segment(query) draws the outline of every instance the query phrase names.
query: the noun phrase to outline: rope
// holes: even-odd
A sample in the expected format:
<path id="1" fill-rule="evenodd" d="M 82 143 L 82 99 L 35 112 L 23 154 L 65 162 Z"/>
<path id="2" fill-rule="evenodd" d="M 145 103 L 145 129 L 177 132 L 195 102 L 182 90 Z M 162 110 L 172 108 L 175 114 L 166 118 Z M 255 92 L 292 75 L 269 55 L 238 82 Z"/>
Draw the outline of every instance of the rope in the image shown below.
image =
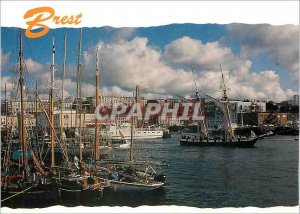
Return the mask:
<path id="1" fill-rule="evenodd" d="M 18 195 L 23 193 L 27 191 L 33 187 L 35 186 L 32 186 L 24 190 L 9 197 L 2 200 L 0 201 L 3 202 Z"/>

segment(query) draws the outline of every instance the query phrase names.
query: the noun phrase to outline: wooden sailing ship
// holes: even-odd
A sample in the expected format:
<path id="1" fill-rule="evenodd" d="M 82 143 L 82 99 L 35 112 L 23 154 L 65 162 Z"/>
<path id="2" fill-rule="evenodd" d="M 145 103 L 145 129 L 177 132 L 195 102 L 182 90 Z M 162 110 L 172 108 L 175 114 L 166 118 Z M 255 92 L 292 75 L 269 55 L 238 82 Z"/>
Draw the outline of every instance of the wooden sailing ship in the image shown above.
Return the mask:
<path id="1" fill-rule="evenodd" d="M 74 156 L 74 160 L 72 163 L 68 161 L 64 164 L 58 167 L 58 173 L 55 177 L 57 184 L 58 191 L 60 200 L 73 201 L 74 197 L 80 202 L 91 202 L 99 199 L 102 197 L 103 189 L 108 186 L 105 182 L 100 182 L 97 177 L 93 176 L 90 172 L 92 165 L 87 164 L 83 162 L 82 146 L 81 105 L 81 62 L 80 64 L 81 51 L 82 29 L 80 29 L 80 34 L 78 55 L 77 86 L 77 99 L 76 112 L 79 116 L 79 125 L 76 117 L 75 123 L 78 128 L 78 136 L 76 136 L 77 147 L 79 148 L 79 161 L 77 157 L 78 156 Z M 95 156 L 95 160 L 98 156 L 98 150 L 99 152 L 97 136 L 95 134 L 95 146 L 94 150 Z M 66 52 L 66 36 L 64 41 L 64 52 Z M 95 127 L 97 130 L 97 125 Z M 65 54 L 64 61 L 65 63 Z"/>
<path id="2" fill-rule="evenodd" d="M 234 129 L 232 128 L 231 115 L 229 107 L 229 99 L 227 95 L 227 88 L 225 84 L 224 76 L 221 65 L 221 82 L 222 98 L 219 100 L 212 97 L 204 93 L 202 93 L 208 100 L 212 101 L 222 110 L 224 117 L 224 122 L 223 126 L 224 128 L 224 132 L 222 136 L 209 136 L 206 130 L 205 124 L 204 120 L 198 123 L 198 133 L 183 133 L 180 139 L 180 145 L 185 146 L 213 146 L 236 147 L 253 147 L 259 138 L 252 131 L 250 136 L 235 136 Z M 199 93 L 196 86 L 196 102 L 200 100 L 198 96 Z"/>
<path id="3" fill-rule="evenodd" d="M 113 160 L 109 161 L 105 161 L 105 160 L 101 162 L 102 167 L 101 170 L 96 170 L 97 175 L 103 180 L 109 182 L 110 188 L 116 191 L 144 191 L 157 189 L 162 187 L 165 183 L 165 175 L 157 173 L 153 168 L 155 164 L 143 161 L 136 161 L 134 157 L 134 148 L 133 133 L 134 125 L 133 127 L 134 117 L 131 117 L 131 121 L 130 150 L 129 161 L 115 161 Z M 136 103 L 138 101 L 136 95 Z"/>
<path id="4" fill-rule="evenodd" d="M 2 197 L 1 202 L 5 204 L 15 200 L 20 200 L 25 201 L 29 199 L 42 197 L 47 200 L 54 199 L 55 201 L 56 191 L 52 178 L 52 172 L 48 170 L 43 166 L 42 166 L 38 157 L 34 149 L 28 148 L 27 139 L 28 138 L 26 130 L 25 123 L 24 92 L 25 87 L 24 80 L 24 75 L 25 69 L 23 55 L 23 50 L 22 31 L 20 28 L 19 57 L 19 77 L 20 99 L 21 106 L 19 116 L 20 120 L 19 127 L 19 137 L 16 145 L 14 145 L 15 141 L 11 139 L 7 136 L 5 155 L 2 162 L 1 185 L 1 195 Z"/>

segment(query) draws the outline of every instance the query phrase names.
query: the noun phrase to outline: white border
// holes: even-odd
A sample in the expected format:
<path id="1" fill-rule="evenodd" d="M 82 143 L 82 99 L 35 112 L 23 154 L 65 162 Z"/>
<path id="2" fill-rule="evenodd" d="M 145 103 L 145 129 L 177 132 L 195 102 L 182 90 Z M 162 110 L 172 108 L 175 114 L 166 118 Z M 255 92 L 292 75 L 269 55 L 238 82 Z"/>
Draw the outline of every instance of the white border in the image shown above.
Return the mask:
<path id="1" fill-rule="evenodd" d="M 156 26 L 175 23 L 194 23 L 198 24 L 209 23 L 227 24 L 235 22 L 253 24 L 266 23 L 275 25 L 292 24 L 299 25 L 299 1 L 210 1 L 166 1 L 156 2 L 148 1 L 144 2 L 130 1 L 62 1 L 1 1 L 1 27 L 19 27 L 28 28 L 23 16 L 27 10 L 37 7 L 44 6 L 49 6 L 54 8 L 57 15 L 69 15 L 83 13 L 82 23 L 77 26 L 70 26 L 54 25 L 50 22 L 46 23 L 52 28 L 65 27 L 99 27 L 108 25 L 114 27 L 139 27 Z M 240 208 L 203 209 L 197 208 L 178 206 L 158 206 L 152 207 L 144 206 L 136 208 L 124 207 L 77 207 L 71 208 L 57 206 L 41 209 L 17 209 L 1 208 L 1 213 L 89 213 L 97 213 L 101 212 L 112 213 L 121 213 L 143 212 L 160 213 L 164 212 L 173 213 L 254 213 L 299 213 L 299 206 L 293 207 L 276 207 L 263 209 L 254 207 Z"/>
<path id="2" fill-rule="evenodd" d="M 206 23 L 213 23 L 226 24 L 235 22 L 252 24 L 267 23 L 276 25 L 291 24 L 299 24 L 299 1 L 205 1 L 145 1 L 141 2 L 133 1 L 90 1 L 86 0 L 84 1 L 1 1 L 1 18 L 2 26 L 7 27 L 20 27 L 27 28 L 26 22 L 23 17 L 27 10 L 37 7 L 46 6 L 54 7 L 56 15 L 75 15 L 81 12 L 83 13 L 82 21 L 79 25 L 70 27 L 97 27 L 105 26 L 120 27 L 142 27 L 164 25 L 174 23 L 193 23 L 197 24 Z M 47 25 L 52 28 L 65 27 L 69 27 L 65 25 L 56 25 L 48 20 Z"/>

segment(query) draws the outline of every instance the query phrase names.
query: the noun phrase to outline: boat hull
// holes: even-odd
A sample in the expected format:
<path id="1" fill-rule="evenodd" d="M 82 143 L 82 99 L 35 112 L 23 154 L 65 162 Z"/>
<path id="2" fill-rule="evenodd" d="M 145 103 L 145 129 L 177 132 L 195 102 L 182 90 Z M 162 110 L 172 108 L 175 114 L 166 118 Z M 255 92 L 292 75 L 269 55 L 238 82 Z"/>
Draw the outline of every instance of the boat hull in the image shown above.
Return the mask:
<path id="1" fill-rule="evenodd" d="M 52 184 L 43 184 L 34 186 L 31 188 L 28 186 L 20 188 L 12 188 L 8 187 L 8 188 L 1 187 L 1 199 L 6 201 L 2 201 L 2 206 L 8 206 L 13 203 L 20 204 L 28 204 L 32 201 L 41 200 L 42 198 L 43 202 L 46 202 L 57 201 L 57 192 L 56 185 L 51 183 Z M 9 197 L 12 197 L 6 200 L 5 199 Z"/>
<path id="2" fill-rule="evenodd" d="M 62 179 L 61 181 L 57 186 L 59 198 L 61 202 L 66 203 L 73 203 L 71 204 L 78 203 L 91 203 L 95 201 L 100 200 L 103 196 L 103 187 L 95 184 L 93 185 L 89 185 L 85 186 L 80 184 L 80 182 L 74 181 L 76 180 L 70 181 Z"/>
<path id="3" fill-rule="evenodd" d="M 213 146 L 232 147 L 254 147 L 255 143 L 257 142 L 258 138 L 248 139 L 234 139 L 230 141 L 219 140 L 213 139 L 205 139 L 197 140 L 181 138 L 182 139 L 179 139 L 181 147 L 182 146 L 197 146 L 202 147 Z"/>
<path id="4" fill-rule="evenodd" d="M 144 184 L 132 183 L 116 181 L 110 181 L 110 188 L 116 192 L 119 191 L 149 191 L 154 190 L 160 188 L 165 184 L 161 182 L 160 182 L 149 184 Z"/>

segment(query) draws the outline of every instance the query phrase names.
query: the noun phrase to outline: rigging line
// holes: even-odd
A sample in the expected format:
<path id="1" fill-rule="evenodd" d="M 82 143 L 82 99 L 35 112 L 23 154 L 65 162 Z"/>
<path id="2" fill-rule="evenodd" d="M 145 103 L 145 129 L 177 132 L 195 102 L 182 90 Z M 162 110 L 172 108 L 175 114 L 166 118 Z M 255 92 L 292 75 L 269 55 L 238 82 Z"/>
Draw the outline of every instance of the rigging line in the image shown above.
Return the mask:
<path id="1" fill-rule="evenodd" d="M 47 114 L 48 115 L 43 103 L 42 104 L 41 99 L 39 95 L 39 91 L 37 94 L 37 97 L 41 104 L 41 106 L 47 118 Z M 63 151 L 64 150 L 65 150 L 66 149 L 62 147 L 64 147 L 63 144 L 65 145 L 65 142 L 63 141 L 61 142 L 57 136 L 56 133 L 54 133 L 55 135 L 56 140 L 58 141 Z M 33 86 L 34 83 L 32 82 L 34 82 L 32 78 L 31 77 L 30 73 L 28 71 L 28 76 L 30 81 L 31 80 Z M 48 121 L 49 125 L 50 125 L 53 130 L 54 128 L 54 124 L 50 124 L 50 121 Z M 62 152 L 66 153 L 64 151 Z M 48 118 L 46 119 L 48 120 Z"/>
<path id="2" fill-rule="evenodd" d="M 0 201 L 3 202 L 14 197 L 27 191 L 36 186 L 37 185 L 34 185 L 24 190 L 13 195 L 2 200 Z"/>

